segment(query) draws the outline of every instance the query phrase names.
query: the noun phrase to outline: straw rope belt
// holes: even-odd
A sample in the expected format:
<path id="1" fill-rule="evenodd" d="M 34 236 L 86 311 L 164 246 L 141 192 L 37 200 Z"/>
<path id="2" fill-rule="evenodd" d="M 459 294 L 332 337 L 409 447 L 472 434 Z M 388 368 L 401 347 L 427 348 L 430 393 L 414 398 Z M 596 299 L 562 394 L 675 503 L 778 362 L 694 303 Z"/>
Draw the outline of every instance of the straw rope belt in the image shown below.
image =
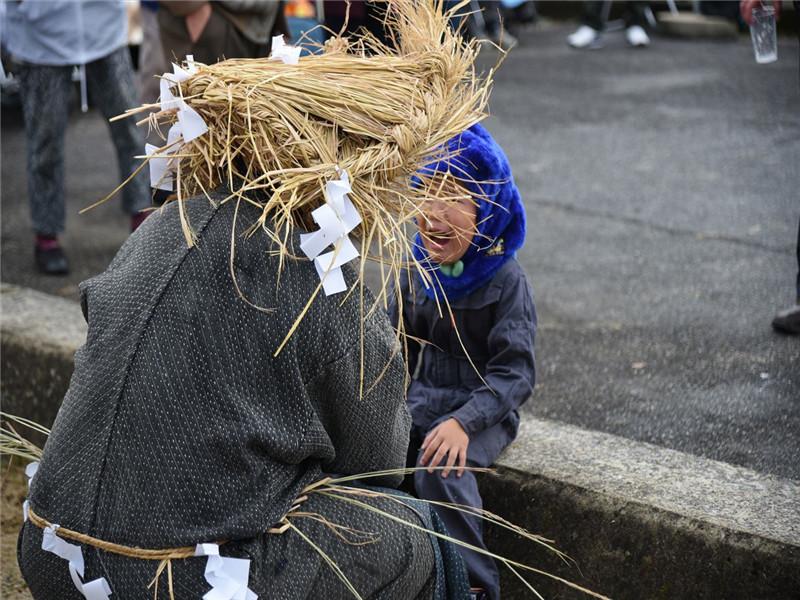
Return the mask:
<path id="1" fill-rule="evenodd" d="M 196 546 L 189 546 L 160 549 L 148 549 L 109 542 L 59 525 L 55 530 L 56 535 L 63 538 L 122 556 L 147 560 L 160 561 L 189 558 L 195 556 Z M 268 534 L 282 534 L 290 528 L 289 518 L 308 498 L 308 493 L 329 482 L 331 478 L 327 477 L 307 486 L 300 493 L 282 519 L 273 527 L 268 530 Z M 37 514 L 31 505 L 28 509 L 28 517 L 31 523 L 43 530 L 54 525 Z M 225 541 L 214 542 L 221 546 Z"/>

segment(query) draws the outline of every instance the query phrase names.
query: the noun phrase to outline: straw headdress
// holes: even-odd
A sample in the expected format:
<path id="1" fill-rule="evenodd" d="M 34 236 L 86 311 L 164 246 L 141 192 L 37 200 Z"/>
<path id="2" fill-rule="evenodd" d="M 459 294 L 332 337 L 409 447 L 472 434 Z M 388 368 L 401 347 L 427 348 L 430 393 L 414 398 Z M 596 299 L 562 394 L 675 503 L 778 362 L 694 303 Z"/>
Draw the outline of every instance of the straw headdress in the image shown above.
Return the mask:
<path id="1" fill-rule="evenodd" d="M 273 58 L 228 60 L 212 65 L 196 65 L 197 71 L 177 85 L 173 93 L 203 119 L 209 131 L 189 142 L 168 144 L 148 160 L 173 153 L 176 200 L 182 206 L 189 199 L 223 186 L 229 190 L 228 201 L 256 203 L 261 209 L 261 219 L 252 226 L 263 228 L 278 247 L 282 263 L 290 254 L 295 227 L 314 229 L 309 213 L 325 203 L 325 185 L 346 171 L 353 191 L 348 195 L 361 218 L 361 224 L 352 233 L 360 252 L 362 277 L 366 260 L 373 259 L 381 265 L 381 285 L 373 311 L 388 301 L 387 294 L 410 263 L 428 280 L 436 275 L 421 268 L 412 255 L 413 222 L 428 199 L 444 188 L 426 184 L 414 175 L 431 162 L 446 160 L 446 141 L 484 118 L 493 72 L 478 76 L 474 64 L 480 47 L 476 41 L 466 42 L 448 24 L 463 3 L 446 12 L 442 1 L 391 0 L 387 2 L 384 21 L 389 42 L 385 45 L 367 32 L 352 37 L 332 36 L 318 54 L 302 57 L 297 64 L 287 64 Z M 159 130 L 178 121 L 175 110 L 159 110 L 143 120 Z M 188 245 L 195 242 L 191 224 L 184 217 L 183 228 Z M 157 103 L 128 111 L 125 116 L 160 107 Z"/>

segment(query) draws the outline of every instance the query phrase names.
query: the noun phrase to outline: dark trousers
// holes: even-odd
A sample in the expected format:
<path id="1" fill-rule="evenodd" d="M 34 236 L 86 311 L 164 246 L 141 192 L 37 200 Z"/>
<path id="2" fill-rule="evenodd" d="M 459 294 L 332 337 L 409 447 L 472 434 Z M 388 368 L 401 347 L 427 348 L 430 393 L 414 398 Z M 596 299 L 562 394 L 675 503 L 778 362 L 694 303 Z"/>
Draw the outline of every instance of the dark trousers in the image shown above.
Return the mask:
<path id="1" fill-rule="evenodd" d="M 588 1 L 584 3 L 583 23 L 599 31 L 604 30 L 606 25 L 604 15 L 604 8 L 605 2 L 601 1 Z M 626 7 L 623 17 L 626 27 L 630 27 L 634 25 L 645 26 L 644 8 L 647 2 L 635 1 L 630 1 L 625 3 Z"/>
<path id="2" fill-rule="evenodd" d="M 35 233 L 46 235 L 56 235 L 64 231 L 65 222 L 64 171 L 64 141 L 69 115 L 69 101 L 72 91 L 72 66 L 43 66 L 24 63 L 19 68 L 20 89 L 27 142 L 27 171 L 31 218 Z M 127 47 L 123 47 L 109 55 L 85 65 L 88 90 L 91 99 L 107 120 L 137 105 L 137 96 L 133 78 L 133 71 Z M 120 179 L 126 179 L 136 168 L 139 162 L 133 157 L 143 153 L 143 139 L 133 119 L 124 119 L 109 124 L 111 135 L 116 150 Z M 145 168 L 122 189 L 123 210 L 132 214 L 149 206 L 150 196 L 148 173 Z M 107 165 L 97 164 L 97 169 L 104 169 Z M 86 203 L 96 199 L 88 198 Z"/>
<path id="3" fill-rule="evenodd" d="M 796 303 L 800 305 L 800 221 L 798 224 L 798 235 L 796 251 L 797 255 L 798 271 L 796 281 Z"/>
<path id="4" fill-rule="evenodd" d="M 453 471 L 444 479 L 439 470 L 429 474 L 425 471 L 416 471 L 413 478 L 415 491 L 419 498 L 468 506 L 481 509 L 483 506 L 475 474 L 467 470 L 459 479 Z M 466 566 L 471 586 L 483 588 L 491 600 L 500 600 L 499 574 L 495 561 L 489 556 L 458 546 L 459 551 Z M 479 518 L 461 511 L 434 506 L 434 510 L 443 521 L 450 536 L 487 551 L 483 538 L 483 521 Z M 408 464 L 412 466 L 420 467 L 419 460 L 422 454 L 420 449 L 425 433 L 414 427 L 411 435 Z M 468 466 L 476 466 L 468 461 Z"/>

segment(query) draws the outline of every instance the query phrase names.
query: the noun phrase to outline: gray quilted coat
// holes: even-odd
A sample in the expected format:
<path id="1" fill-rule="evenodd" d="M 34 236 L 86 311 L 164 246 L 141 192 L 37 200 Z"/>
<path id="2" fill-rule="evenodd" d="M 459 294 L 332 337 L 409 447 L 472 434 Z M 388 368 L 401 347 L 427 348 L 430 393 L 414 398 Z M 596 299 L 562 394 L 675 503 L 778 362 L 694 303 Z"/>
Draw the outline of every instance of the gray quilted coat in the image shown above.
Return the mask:
<path id="1" fill-rule="evenodd" d="M 292 532 L 277 536 L 263 533 L 281 519 L 302 488 L 325 473 L 351 474 L 404 466 L 410 423 L 404 400 L 404 367 L 387 320 L 381 310 L 362 320 L 358 295 L 318 296 L 283 351 L 273 355 L 320 280 L 308 260 L 287 260 L 278 281 L 277 257 L 269 252 L 268 236 L 260 229 L 250 237 L 243 235 L 260 211 L 243 202 L 235 219 L 233 202 L 214 207 L 205 198 L 188 201 L 189 220 L 199 236 L 195 248 L 187 248 L 174 204 L 154 213 L 128 241 L 105 272 L 81 285 L 83 310 L 89 324 L 87 342 L 75 356 L 75 371 L 30 492 L 31 507 L 48 521 L 113 542 L 152 549 L 226 540 L 222 554 L 251 558 L 250 588 L 264 598 L 351 597 L 315 551 Z M 380 535 L 378 544 L 349 546 L 316 521 L 301 522 L 301 528 L 338 562 L 365 598 L 433 597 L 437 549 L 427 536 L 338 501 L 315 496 L 304 507 L 333 521 Z M 69 579 L 66 561 L 41 550 L 41 530 L 27 522 L 20 537 L 19 562 L 35 598 L 81 598 Z M 113 589 L 113 599 L 153 597 L 147 586 L 158 564 L 122 557 L 83 546 L 88 580 L 104 575 Z M 176 597 L 198 598 L 209 589 L 203 578 L 204 558 L 192 558 L 174 565 Z M 374 501 L 402 518 L 419 519 L 418 513 L 394 502 Z M 363 324 L 365 397 L 359 398 L 360 346 Z M 232 278 L 230 264 L 231 232 L 236 227 L 233 268 L 242 299 Z M 379 483 L 396 486 L 399 476 Z"/>

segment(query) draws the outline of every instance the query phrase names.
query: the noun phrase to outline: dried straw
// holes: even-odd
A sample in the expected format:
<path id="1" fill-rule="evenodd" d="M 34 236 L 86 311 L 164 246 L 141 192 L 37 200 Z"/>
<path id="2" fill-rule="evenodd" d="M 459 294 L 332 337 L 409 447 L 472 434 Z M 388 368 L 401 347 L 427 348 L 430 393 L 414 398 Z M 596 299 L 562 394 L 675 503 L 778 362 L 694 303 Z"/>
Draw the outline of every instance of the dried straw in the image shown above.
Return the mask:
<path id="1" fill-rule="evenodd" d="M 2 419 L 2 424 L 0 424 L 0 455 L 16 456 L 29 461 L 40 461 L 42 454 L 42 449 L 37 446 L 18 432 L 12 423 L 16 425 L 29 429 L 45 436 L 49 436 L 50 430 L 45 427 L 27 419 L 13 415 L 4 412 L 0 412 L 0 419 Z"/>
<path id="2" fill-rule="evenodd" d="M 297 66 L 270 59 L 232 59 L 212 65 L 198 65 L 198 72 L 180 84 L 177 94 L 206 121 L 208 133 L 181 147 L 175 156 L 178 201 L 185 240 L 191 246 L 196 239 L 183 207 L 190 197 L 207 197 L 207 190 L 227 187 L 230 199 L 252 203 L 262 208 L 257 224 L 273 240 L 282 265 L 290 256 L 295 226 L 315 230 L 309 213 L 323 203 L 325 182 L 339 178 L 337 168 L 348 172 L 353 190 L 350 197 L 364 221 L 352 234 L 360 239 L 362 276 L 366 259 L 381 263 L 382 279 L 375 304 L 361 307 L 365 315 L 388 305 L 388 289 L 397 289 L 403 267 L 416 267 L 430 285 L 435 277 L 413 259 L 411 230 L 427 200 L 441 194 L 441 185 L 411 180 L 422 167 L 446 157 L 442 148 L 446 141 L 484 118 L 494 69 L 480 77 L 473 66 L 480 47 L 477 41 L 466 42 L 449 25 L 450 17 L 467 5 L 466 1 L 445 12 L 442 0 L 392 0 L 386 4 L 385 26 L 390 41 L 387 46 L 367 32 L 349 38 L 334 36 L 321 49 L 321 53 L 301 58 Z M 139 121 L 159 130 L 176 122 L 175 111 L 159 111 Z M 123 115 L 129 116 L 160 107 L 146 104 Z M 305 313 L 305 308 L 286 337 L 287 341 Z M 364 292 L 361 283 L 350 291 Z M 465 179 L 464 174 L 452 173 L 455 179 Z M 161 151 L 163 157 L 175 148 Z"/>

